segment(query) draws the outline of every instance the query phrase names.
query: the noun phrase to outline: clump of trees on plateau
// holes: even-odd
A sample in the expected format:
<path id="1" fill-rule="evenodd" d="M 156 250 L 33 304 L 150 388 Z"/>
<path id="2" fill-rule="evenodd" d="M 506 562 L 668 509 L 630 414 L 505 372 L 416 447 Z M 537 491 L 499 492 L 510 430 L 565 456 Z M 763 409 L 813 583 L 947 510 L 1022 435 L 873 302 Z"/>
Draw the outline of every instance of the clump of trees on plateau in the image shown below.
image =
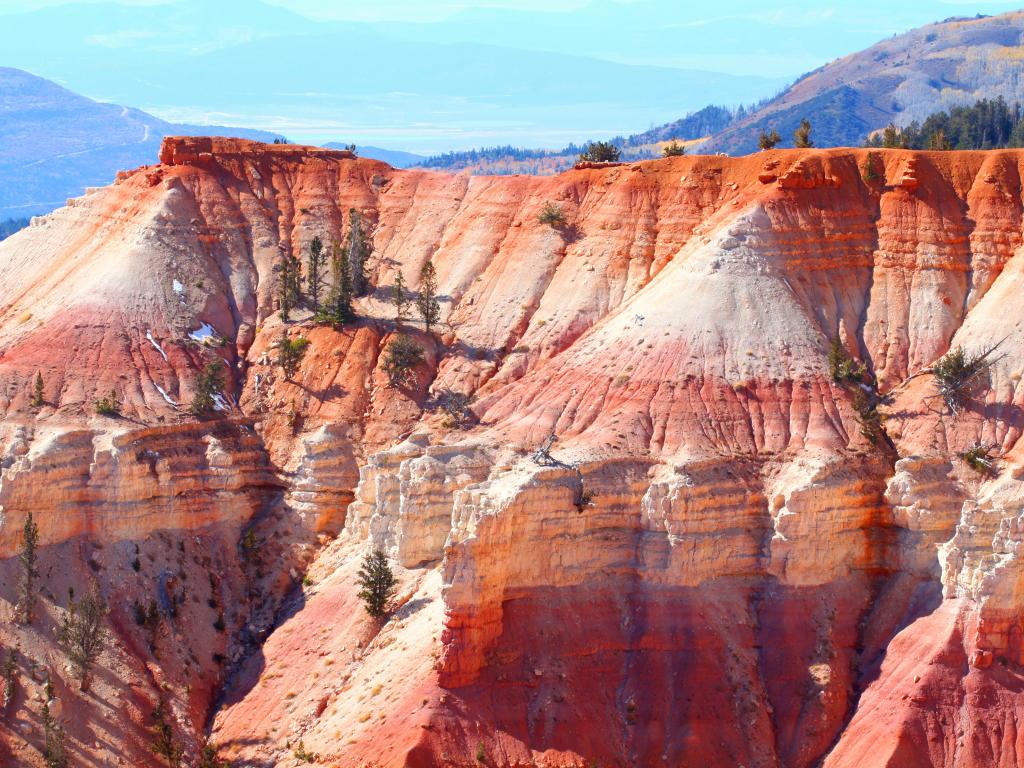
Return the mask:
<path id="1" fill-rule="evenodd" d="M 915 121 L 904 127 L 898 127 L 892 123 L 866 140 L 865 146 L 873 148 L 899 148 L 923 150 L 962 150 L 1024 147 L 1024 107 L 1018 103 L 1010 105 L 1001 97 L 995 99 L 981 99 L 971 106 L 961 106 L 933 113 L 922 122 Z"/>
<path id="2" fill-rule="evenodd" d="M 595 141 L 586 145 L 578 157 L 579 161 L 584 162 L 618 162 L 621 156 L 621 152 L 618 146 L 610 142 L 602 141 Z"/>

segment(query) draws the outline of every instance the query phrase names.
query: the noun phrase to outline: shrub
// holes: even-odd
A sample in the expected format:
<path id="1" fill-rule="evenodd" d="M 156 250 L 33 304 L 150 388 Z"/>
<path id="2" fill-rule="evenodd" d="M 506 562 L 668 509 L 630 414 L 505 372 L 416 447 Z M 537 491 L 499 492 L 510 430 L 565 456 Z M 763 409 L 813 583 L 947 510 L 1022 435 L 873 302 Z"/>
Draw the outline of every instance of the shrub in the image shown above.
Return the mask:
<path id="1" fill-rule="evenodd" d="M 314 763 L 318 757 L 315 754 L 307 751 L 304 746 L 304 743 L 301 739 L 293 753 L 295 758 L 303 762 L 310 763 Z"/>
<path id="2" fill-rule="evenodd" d="M 878 168 L 880 161 L 878 154 L 874 152 L 868 152 L 861 168 L 863 181 L 870 184 L 881 178 Z"/>
<path id="3" fill-rule="evenodd" d="M 10 707 L 14 699 L 15 689 L 17 682 L 17 673 L 16 652 L 13 648 L 9 648 L 3 668 L 4 694 L 0 702 L 0 716 L 2 716 Z"/>
<path id="4" fill-rule="evenodd" d="M 383 368 L 388 377 L 390 386 L 396 388 L 409 383 L 414 379 L 414 368 L 424 360 L 423 350 L 412 338 L 404 334 L 399 334 L 390 342 L 384 357 Z"/>
<path id="5" fill-rule="evenodd" d="M 34 407 L 39 408 L 44 405 L 44 384 L 41 372 L 37 371 L 37 375 L 34 382 L 34 386 L 31 404 Z"/>
<path id="6" fill-rule="evenodd" d="M 577 510 L 582 513 L 586 507 L 594 505 L 595 494 L 584 486 L 582 480 L 581 480 L 578 494 L 575 503 Z"/>
<path id="7" fill-rule="evenodd" d="M 999 343 L 974 354 L 968 353 L 961 346 L 951 350 L 931 366 L 930 373 L 934 376 L 937 393 L 953 416 L 958 415 L 973 391 L 978 385 L 983 377 L 999 358 L 993 357 Z"/>
<path id="8" fill-rule="evenodd" d="M 69 764 L 65 746 L 65 738 L 63 729 L 50 713 L 49 704 L 53 697 L 52 685 L 47 677 L 40 717 L 44 734 L 44 740 L 43 755 L 46 768 L 67 768 Z"/>
<path id="9" fill-rule="evenodd" d="M 449 390 L 443 390 L 438 399 L 439 405 L 446 415 L 444 426 L 450 429 L 465 429 L 476 422 L 476 414 L 471 410 L 472 396 Z"/>
<path id="10" fill-rule="evenodd" d="M 162 700 L 153 711 L 153 739 L 151 745 L 152 750 L 157 756 L 162 757 L 166 760 L 169 768 L 178 768 L 181 764 L 183 751 L 174 736 L 173 728 L 167 719 L 167 714 Z"/>
<path id="11" fill-rule="evenodd" d="M 996 475 L 996 470 L 994 457 L 991 454 L 993 449 L 991 446 L 977 442 L 967 450 L 961 453 L 960 456 L 969 467 L 980 474 L 985 475 Z"/>
<path id="12" fill-rule="evenodd" d="M 189 413 L 193 416 L 198 417 L 210 415 L 215 411 L 216 401 L 215 396 L 223 389 L 225 381 L 224 376 L 224 364 L 218 361 L 207 364 L 197 378 L 196 383 L 196 391 L 189 408 Z"/>
<path id="13" fill-rule="evenodd" d="M 758 141 L 759 148 L 762 150 L 767 150 L 774 149 L 781 140 L 781 137 L 778 132 L 774 128 L 769 132 L 764 129 L 761 130 Z"/>
<path id="14" fill-rule="evenodd" d="M 671 143 L 663 147 L 663 157 L 672 157 L 685 155 L 686 151 L 685 145 L 679 144 L 676 140 L 672 140 Z"/>
<path id="15" fill-rule="evenodd" d="M 120 405 L 115 391 L 111 390 L 110 394 L 94 402 L 96 414 L 112 417 L 120 416 Z"/>
<path id="16" fill-rule="evenodd" d="M 397 584 L 397 580 L 388 564 L 386 556 L 382 550 L 377 549 L 367 554 L 358 573 L 357 582 L 360 587 L 358 596 L 364 603 L 367 613 L 376 619 L 385 615 Z"/>
<path id="17" fill-rule="evenodd" d="M 870 396 L 866 391 L 858 386 L 853 392 L 852 403 L 860 429 L 862 435 L 873 445 L 877 445 L 884 434 L 883 423 L 884 417 L 877 409 L 877 402 L 875 398 Z"/>
<path id="18" fill-rule="evenodd" d="M 610 142 L 598 141 L 589 143 L 584 147 L 584 151 L 579 156 L 579 161 L 584 162 L 615 162 L 619 161 L 621 154 L 619 148 Z"/>
<path id="19" fill-rule="evenodd" d="M 283 370 L 288 381 L 296 374 L 310 342 L 307 338 L 301 337 L 290 339 L 284 335 L 275 343 L 274 347 L 277 351 L 277 361 Z"/>
<path id="20" fill-rule="evenodd" d="M 848 354 L 838 337 L 832 340 L 828 358 L 829 370 L 834 383 L 859 383 L 863 381 L 867 373 L 866 366 L 862 363 L 858 363 Z"/>
<path id="21" fill-rule="evenodd" d="M 567 220 L 561 207 L 549 201 L 547 201 L 538 217 L 538 221 L 542 224 L 548 225 L 555 229 L 566 226 Z"/>
<path id="22" fill-rule="evenodd" d="M 201 748 L 196 768 L 229 768 L 229 763 L 219 758 L 217 754 L 218 749 L 216 745 L 208 741 Z"/>

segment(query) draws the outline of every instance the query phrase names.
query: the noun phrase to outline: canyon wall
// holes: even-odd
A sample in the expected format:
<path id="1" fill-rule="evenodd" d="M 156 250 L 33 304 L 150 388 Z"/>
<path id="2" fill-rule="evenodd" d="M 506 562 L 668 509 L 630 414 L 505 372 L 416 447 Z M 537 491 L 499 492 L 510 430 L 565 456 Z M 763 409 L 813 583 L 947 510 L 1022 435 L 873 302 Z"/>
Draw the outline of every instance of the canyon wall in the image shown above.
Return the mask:
<path id="1" fill-rule="evenodd" d="M 206 733 L 238 765 L 444 765 L 1012 766 L 1024 759 L 1021 722 L 1021 448 L 1023 151 L 777 150 L 740 158 L 700 156 L 581 168 L 556 177 L 468 177 L 393 168 L 343 152 L 223 139 L 167 139 L 158 164 L 126 173 L 0 244 L 0 467 L 0 613 L 13 617 L 22 522 L 32 511 L 49 561 L 40 626 L 0 626 L 0 646 L 19 650 L 20 697 L 0 727 L 0 745 L 25 766 L 39 763 L 39 661 L 57 678 L 72 752 L 87 764 L 161 764 L 151 749 L 152 708 L 164 701 L 188 760 L 195 760 Z M 317 323 L 308 306 L 280 319 L 277 265 L 285 252 L 304 257 L 314 236 L 343 248 L 356 215 L 371 235 L 370 291 L 354 303 L 358 319 L 337 328 Z M 71 585 L 94 584 L 112 607 L 103 681 L 89 697 L 71 690 L 53 632 Z M 995 362 L 956 415 L 937 396 L 930 365 L 958 345 L 972 352 L 996 347 Z M 356 572 L 370 547 L 384 549 L 400 575 L 394 610 L 386 622 L 367 617 L 357 596 Z M 399 271 L 413 291 L 428 258 L 437 269 L 440 325 L 396 320 L 390 289 Z M 389 343 L 404 332 L 424 351 L 409 381 L 392 388 L 383 365 Z M 189 416 L 200 369 L 216 362 L 226 373 L 215 419 Z M 859 384 L 834 380 L 828 357 L 834 339 L 868 371 Z M 283 336 L 310 342 L 297 372 L 285 376 L 274 348 Z M 460 429 L 442 406 L 456 393 L 472 397 L 473 424 Z M 990 450 L 995 471 L 978 473 L 962 457 L 975 444 Z M 152 599 L 161 611 L 155 634 L 132 610 Z M 121 415 L 99 416 L 93 403 L 114 391 Z M 865 394 L 877 403 L 881 433 L 865 427 Z M 545 204 L 559 205 L 565 224 L 539 222 Z M 32 403 L 36 375 L 43 377 L 43 404 Z"/>

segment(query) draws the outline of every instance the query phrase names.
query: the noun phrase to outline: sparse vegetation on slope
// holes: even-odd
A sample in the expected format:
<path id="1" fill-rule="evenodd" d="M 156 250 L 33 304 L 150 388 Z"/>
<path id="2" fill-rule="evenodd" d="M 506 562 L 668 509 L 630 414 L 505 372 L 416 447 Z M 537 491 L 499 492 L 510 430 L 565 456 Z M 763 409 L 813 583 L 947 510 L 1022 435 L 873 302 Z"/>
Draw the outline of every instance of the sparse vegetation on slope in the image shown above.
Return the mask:
<path id="1" fill-rule="evenodd" d="M 932 365 L 929 371 L 933 376 L 937 393 L 949 411 L 954 416 L 958 416 L 972 395 L 982 383 L 982 379 L 999 358 L 995 356 L 999 343 L 975 353 L 969 353 L 964 348 L 959 346 L 951 350 Z"/>

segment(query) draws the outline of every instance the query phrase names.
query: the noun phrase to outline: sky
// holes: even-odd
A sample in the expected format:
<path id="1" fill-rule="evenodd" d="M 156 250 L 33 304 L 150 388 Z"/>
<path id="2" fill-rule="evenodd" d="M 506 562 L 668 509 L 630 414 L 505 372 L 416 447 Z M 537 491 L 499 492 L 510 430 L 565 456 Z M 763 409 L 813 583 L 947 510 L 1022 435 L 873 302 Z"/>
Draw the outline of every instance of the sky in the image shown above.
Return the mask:
<path id="1" fill-rule="evenodd" d="M 302 141 L 340 140 L 427 152 L 503 143 L 543 147 L 640 131 L 710 103 L 733 106 L 771 96 L 801 74 L 895 34 L 946 17 L 1001 13 L 1024 6 L 1024 0 L 714 0 L 368 0 L 262 0 L 303 18 L 281 34 L 306 37 L 291 49 L 268 41 L 279 23 L 264 9 L 256 14 L 257 0 L 0 0 L 0 66 L 21 67 L 95 99 L 141 108 L 167 120 L 240 125 L 278 131 Z M 592 88 L 573 103 L 571 94 L 550 92 L 538 100 L 547 53 L 621 67 L 609 77 L 608 99 Z M 329 45 L 343 49 L 354 34 L 379 41 L 370 55 L 354 62 L 339 55 L 316 66 L 304 61 L 317 35 L 333 35 Z M 29 36 L 15 32 L 5 39 L 3 17 L 70 4 L 106 4 L 94 14 L 53 13 Z M 267 61 L 253 45 L 272 49 L 294 74 L 294 82 L 278 79 L 275 89 L 244 93 L 243 80 Z M 523 73 L 515 66 L 492 67 L 480 45 L 542 55 L 523 58 Z M 746 80 L 701 89 L 694 86 L 692 70 L 705 70 Z M 550 62 L 552 79 L 567 71 L 589 83 L 588 74 L 565 59 Z M 188 21 L 137 6 L 192 7 Z M 202 66 L 192 66 L 200 53 L 223 78 L 205 81 Z M 633 92 L 643 84 L 657 81 L 665 87 L 653 96 Z M 466 72 L 437 63 L 466 56 Z M 115 6 L 136 6 L 130 22 Z M 44 34 L 54 42 L 41 47 L 33 40 Z M 691 70 L 688 76 L 673 80 L 673 71 Z M 178 68 L 191 73 L 190 79 L 174 77 Z M 95 27 L 80 33 L 83 18 Z M 658 69 L 626 71 L 621 66 Z M 455 50 L 476 45 L 476 52 Z"/>

